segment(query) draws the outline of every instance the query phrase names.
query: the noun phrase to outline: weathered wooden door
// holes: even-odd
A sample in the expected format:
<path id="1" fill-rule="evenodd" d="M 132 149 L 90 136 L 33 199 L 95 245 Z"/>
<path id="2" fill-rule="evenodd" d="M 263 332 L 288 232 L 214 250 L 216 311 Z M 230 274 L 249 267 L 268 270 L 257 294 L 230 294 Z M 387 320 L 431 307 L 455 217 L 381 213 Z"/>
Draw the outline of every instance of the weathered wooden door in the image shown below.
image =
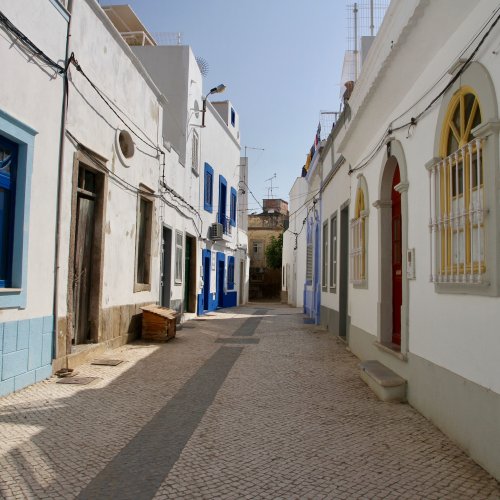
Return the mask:
<path id="1" fill-rule="evenodd" d="M 402 234 L 401 227 L 401 194 L 394 189 L 400 182 L 400 173 L 399 168 L 397 165 L 393 177 L 391 194 L 392 192 L 392 264 L 393 316 L 393 329 L 392 342 L 397 345 L 401 345 L 401 316 L 402 294 L 402 243 L 401 238 Z"/>
<path id="2" fill-rule="evenodd" d="M 74 278 L 73 282 L 74 292 L 74 329 L 73 344 L 79 344 L 86 343 L 91 339 L 90 322 L 90 297 L 92 285 L 92 255 L 94 228 L 95 206 L 95 194 L 90 193 L 84 194 L 79 192 L 77 196 L 77 214 L 74 267 Z"/>

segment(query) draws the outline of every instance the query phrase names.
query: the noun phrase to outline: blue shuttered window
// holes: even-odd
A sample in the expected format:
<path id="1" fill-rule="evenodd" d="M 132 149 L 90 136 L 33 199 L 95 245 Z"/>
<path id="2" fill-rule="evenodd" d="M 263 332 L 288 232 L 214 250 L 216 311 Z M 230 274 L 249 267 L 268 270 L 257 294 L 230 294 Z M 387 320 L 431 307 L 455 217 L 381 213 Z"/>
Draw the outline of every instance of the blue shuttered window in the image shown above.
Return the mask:
<path id="1" fill-rule="evenodd" d="M 237 193 L 235 189 L 231 187 L 230 204 L 230 222 L 232 226 L 236 226 L 236 209 Z"/>
<path id="2" fill-rule="evenodd" d="M 213 210 L 213 179 L 214 171 L 212 167 L 207 163 L 205 163 L 204 170 L 204 209 L 211 213 Z"/>

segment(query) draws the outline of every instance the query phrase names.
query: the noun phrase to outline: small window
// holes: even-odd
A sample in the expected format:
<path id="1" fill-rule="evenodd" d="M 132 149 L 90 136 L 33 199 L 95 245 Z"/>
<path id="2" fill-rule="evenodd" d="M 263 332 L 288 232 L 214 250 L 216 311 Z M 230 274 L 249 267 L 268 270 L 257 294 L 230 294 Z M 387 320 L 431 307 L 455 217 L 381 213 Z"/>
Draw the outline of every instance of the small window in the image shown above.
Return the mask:
<path id="1" fill-rule="evenodd" d="M 212 214 L 213 208 L 213 178 L 214 172 L 212 167 L 207 163 L 205 163 L 204 178 L 204 209 Z"/>
<path id="2" fill-rule="evenodd" d="M 236 114 L 234 109 L 232 107 L 231 109 L 231 124 L 234 128 L 235 125 L 236 119 Z"/>
<path id="3" fill-rule="evenodd" d="M 199 139 L 197 131 L 193 131 L 192 142 L 192 146 L 191 167 L 193 172 L 198 175 L 199 165 Z"/>
<path id="4" fill-rule="evenodd" d="M 264 254 L 263 250 L 264 250 L 263 242 L 258 240 L 257 241 L 253 241 L 252 246 L 252 253 L 253 251 L 252 258 L 255 260 L 260 260 L 263 258 Z"/>
<path id="5" fill-rule="evenodd" d="M 322 259 L 322 287 L 325 292 L 327 290 L 328 278 L 328 245 L 329 241 L 328 236 L 328 220 L 323 225 L 323 229 L 322 254 L 323 252 Z"/>
<path id="6" fill-rule="evenodd" d="M 236 215 L 237 197 L 237 193 L 235 189 L 231 187 L 230 204 L 230 223 L 232 226 L 236 226 Z"/>
<path id="7" fill-rule="evenodd" d="M 234 264 L 235 260 L 234 256 L 229 256 L 228 259 L 228 270 L 227 279 L 228 281 L 227 286 L 228 290 L 233 290 L 234 288 Z"/>
<path id="8" fill-rule="evenodd" d="M 183 252 L 183 235 L 180 231 L 176 231 L 175 257 L 175 283 L 182 283 L 182 267 L 183 260 L 182 262 Z"/>
<path id="9" fill-rule="evenodd" d="M 330 259 L 329 274 L 330 292 L 336 292 L 337 276 L 337 215 L 335 214 L 330 220 Z"/>
<path id="10" fill-rule="evenodd" d="M 122 129 L 119 133 L 118 139 L 120 150 L 123 156 L 128 159 L 132 158 L 134 154 L 135 150 L 134 144 L 130 133 Z"/>
<path id="11" fill-rule="evenodd" d="M 139 195 L 138 202 L 137 229 L 137 237 L 136 284 L 143 285 L 150 285 L 151 247 L 152 224 L 153 214 L 153 201 L 146 196 Z M 137 291 L 144 290 L 144 287 L 136 290 Z"/>

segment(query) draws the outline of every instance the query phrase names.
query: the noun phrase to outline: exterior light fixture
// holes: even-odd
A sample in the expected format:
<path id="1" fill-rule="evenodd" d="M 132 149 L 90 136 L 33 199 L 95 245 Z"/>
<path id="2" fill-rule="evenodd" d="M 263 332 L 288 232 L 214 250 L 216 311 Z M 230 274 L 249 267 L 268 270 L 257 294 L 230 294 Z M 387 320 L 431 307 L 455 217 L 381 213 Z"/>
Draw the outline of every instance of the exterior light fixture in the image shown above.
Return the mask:
<path id="1" fill-rule="evenodd" d="M 203 99 L 202 119 L 202 123 L 201 127 L 204 128 L 205 126 L 205 118 L 207 102 L 208 97 L 213 94 L 225 92 L 226 87 L 224 84 L 221 84 L 216 87 L 212 88 L 209 92 Z"/>

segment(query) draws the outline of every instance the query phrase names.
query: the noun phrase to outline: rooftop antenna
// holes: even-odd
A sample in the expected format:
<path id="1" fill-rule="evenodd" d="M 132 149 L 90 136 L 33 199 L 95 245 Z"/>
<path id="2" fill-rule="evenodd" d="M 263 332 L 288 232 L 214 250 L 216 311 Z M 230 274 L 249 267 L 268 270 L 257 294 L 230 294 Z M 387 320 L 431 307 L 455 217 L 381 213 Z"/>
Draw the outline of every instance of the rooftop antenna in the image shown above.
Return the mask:
<path id="1" fill-rule="evenodd" d="M 268 187 L 268 199 L 270 199 L 274 197 L 273 194 L 273 190 L 280 188 L 277 186 L 273 186 L 273 180 L 276 179 L 277 175 L 275 172 L 274 175 L 270 178 L 265 180 L 265 182 L 269 182 L 270 180 L 270 187 Z"/>
<path id="2" fill-rule="evenodd" d="M 264 148 L 252 147 L 248 146 L 244 146 L 244 148 L 245 152 L 244 157 L 247 157 L 247 149 L 252 150 L 265 151 L 265 149 Z"/>

